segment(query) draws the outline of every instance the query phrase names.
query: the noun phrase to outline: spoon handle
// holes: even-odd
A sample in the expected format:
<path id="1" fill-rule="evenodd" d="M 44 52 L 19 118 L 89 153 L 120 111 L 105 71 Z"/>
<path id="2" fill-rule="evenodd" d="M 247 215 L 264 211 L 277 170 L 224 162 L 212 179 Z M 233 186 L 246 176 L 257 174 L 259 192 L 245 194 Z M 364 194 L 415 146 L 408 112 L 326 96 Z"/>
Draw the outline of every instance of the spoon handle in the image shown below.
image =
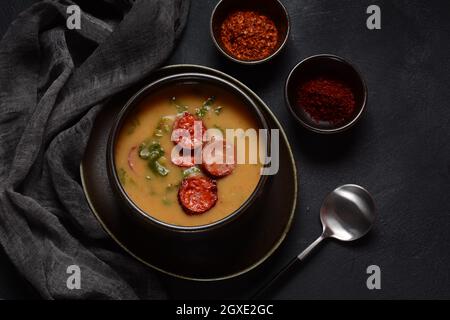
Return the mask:
<path id="1" fill-rule="evenodd" d="M 305 259 L 321 241 L 325 239 L 325 238 L 324 234 L 323 234 L 319 237 L 305 249 L 297 256 L 297 259 L 300 261 Z"/>
<path id="2" fill-rule="evenodd" d="M 287 264 L 271 279 L 264 285 L 259 289 L 257 291 L 250 299 L 257 299 L 261 297 L 265 292 L 277 282 L 291 273 L 295 270 L 296 266 L 298 266 L 313 250 L 321 241 L 325 239 L 325 237 L 323 234 L 318 238 L 297 256 L 294 258 Z"/>

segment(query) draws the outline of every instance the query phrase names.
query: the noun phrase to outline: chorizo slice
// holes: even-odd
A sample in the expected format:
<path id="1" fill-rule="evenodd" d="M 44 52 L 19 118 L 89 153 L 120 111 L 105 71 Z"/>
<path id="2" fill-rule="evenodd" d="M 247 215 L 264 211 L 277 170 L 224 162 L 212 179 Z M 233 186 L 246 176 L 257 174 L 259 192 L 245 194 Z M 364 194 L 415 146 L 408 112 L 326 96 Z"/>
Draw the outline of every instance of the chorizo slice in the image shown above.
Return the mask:
<path id="1" fill-rule="evenodd" d="M 195 159 L 193 155 L 182 156 L 184 155 L 182 154 L 177 154 L 179 155 L 173 154 L 171 154 L 171 162 L 175 165 L 179 167 L 185 168 L 189 168 L 194 166 L 195 164 Z"/>
<path id="2" fill-rule="evenodd" d="M 224 140 L 214 140 L 209 143 L 203 148 L 202 157 L 202 166 L 205 171 L 211 176 L 217 178 L 224 177 L 232 173 L 236 166 L 236 160 L 234 146 Z"/>
<path id="3" fill-rule="evenodd" d="M 135 166 L 137 155 L 137 146 L 133 146 L 130 150 L 128 154 L 127 160 L 129 168 L 134 172 L 135 172 Z"/>
<path id="4" fill-rule="evenodd" d="M 185 149 L 195 149 L 203 145 L 203 135 L 206 131 L 206 128 L 202 120 L 197 118 L 189 112 L 184 112 L 182 115 L 178 116 L 174 122 L 172 135 L 175 139 L 172 139 L 174 143 L 179 145 Z M 181 130 L 186 130 L 187 135 L 183 135 L 175 132 Z M 198 129 L 196 130 L 201 132 L 195 132 L 196 123 L 200 124 Z M 173 133 L 177 133 L 176 134 L 175 138 Z"/>
<path id="5" fill-rule="evenodd" d="M 187 214 L 196 215 L 204 213 L 214 207 L 218 199 L 217 191 L 217 185 L 216 181 L 204 176 L 195 176 L 184 179 L 181 184 L 178 194 L 178 198 L 181 205 Z"/>

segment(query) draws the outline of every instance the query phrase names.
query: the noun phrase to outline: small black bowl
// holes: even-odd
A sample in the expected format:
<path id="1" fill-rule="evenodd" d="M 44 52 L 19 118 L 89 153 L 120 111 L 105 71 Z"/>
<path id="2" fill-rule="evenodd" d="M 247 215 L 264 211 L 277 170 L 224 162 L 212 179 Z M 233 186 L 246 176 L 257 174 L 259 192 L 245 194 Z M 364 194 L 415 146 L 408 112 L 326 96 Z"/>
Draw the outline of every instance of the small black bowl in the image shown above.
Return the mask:
<path id="1" fill-rule="evenodd" d="M 317 133 L 328 134 L 341 132 L 350 128 L 360 119 L 365 109 L 367 102 L 367 87 L 360 73 L 354 66 L 344 59 L 338 56 L 329 54 L 322 54 L 309 57 L 297 64 L 290 73 L 286 81 L 285 88 L 285 101 L 289 110 L 297 121 L 307 129 Z M 298 90 L 301 85 L 307 81 L 322 76 L 328 77 L 339 80 L 348 85 L 351 89 L 354 95 L 356 104 L 356 109 L 352 117 L 338 125 L 326 122 L 318 122 L 311 118 L 301 107 L 298 103 Z"/>
<path id="2" fill-rule="evenodd" d="M 275 57 L 286 45 L 290 31 L 290 20 L 288 12 L 284 5 L 278 0 L 221 0 L 214 9 L 211 16 L 210 27 L 211 36 L 216 47 L 224 56 L 233 61 L 238 63 L 250 65 L 263 63 Z M 278 29 L 279 37 L 276 50 L 266 58 L 257 60 L 242 60 L 235 57 L 229 53 L 225 49 L 221 40 L 220 33 L 221 25 L 228 15 L 237 10 L 251 10 L 259 12 L 267 16 L 272 19 Z"/>
<path id="3" fill-rule="evenodd" d="M 150 231 L 163 232 L 167 234 L 177 234 L 184 239 L 188 239 L 184 235 L 193 233 L 202 235 L 234 221 L 253 206 L 257 198 L 261 195 L 268 176 L 262 174 L 255 189 L 249 198 L 238 209 L 222 219 L 206 225 L 194 226 L 180 226 L 166 223 L 155 218 L 138 207 L 128 196 L 121 184 L 116 170 L 114 153 L 116 142 L 121 129 L 127 118 L 146 96 L 168 86 L 200 84 L 202 83 L 217 86 L 223 88 L 240 99 L 257 120 L 260 129 L 267 129 L 268 135 L 268 145 L 270 145 L 270 133 L 268 125 L 264 116 L 257 106 L 256 102 L 243 91 L 232 83 L 224 79 L 211 75 L 199 73 L 181 73 L 161 78 L 149 84 L 140 90 L 133 96 L 128 101 L 117 116 L 110 132 L 107 148 L 107 157 L 108 179 L 117 199 L 124 211 L 129 212 L 138 221 L 143 222 Z"/>

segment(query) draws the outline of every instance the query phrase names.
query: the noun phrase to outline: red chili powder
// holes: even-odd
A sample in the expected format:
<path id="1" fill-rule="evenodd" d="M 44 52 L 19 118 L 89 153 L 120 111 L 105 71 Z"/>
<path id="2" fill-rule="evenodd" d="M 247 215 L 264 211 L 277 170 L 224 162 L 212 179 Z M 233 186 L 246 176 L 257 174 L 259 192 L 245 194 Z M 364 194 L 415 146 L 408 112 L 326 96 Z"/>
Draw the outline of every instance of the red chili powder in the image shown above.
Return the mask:
<path id="1" fill-rule="evenodd" d="M 278 42 L 278 31 L 274 22 L 268 17 L 255 11 L 237 11 L 230 14 L 222 23 L 220 31 L 220 38 L 227 52 L 238 59 L 248 61 L 261 60 L 271 55 L 276 50 Z"/>
<path id="2" fill-rule="evenodd" d="M 299 88 L 298 93 L 298 105 L 316 122 L 327 122 L 337 126 L 350 119 L 354 115 L 356 105 L 354 95 L 351 88 L 343 82 L 334 79 L 323 77 L 319 77 L 303 83 Z"/>

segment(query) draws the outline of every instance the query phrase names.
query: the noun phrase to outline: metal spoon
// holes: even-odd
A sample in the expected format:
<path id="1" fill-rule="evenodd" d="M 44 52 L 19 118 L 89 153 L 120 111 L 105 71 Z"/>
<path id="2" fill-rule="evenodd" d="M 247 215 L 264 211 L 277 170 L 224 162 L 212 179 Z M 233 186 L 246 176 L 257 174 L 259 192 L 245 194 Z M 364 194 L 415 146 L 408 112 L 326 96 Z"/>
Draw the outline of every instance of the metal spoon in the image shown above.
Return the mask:
<path id="1" fill-rule="evenodd" d="M 293 267 L 303 261 L 322 240 L 329 238 L 334 238 L 341 241 L 351 241 L 359 239 L 369 232 L 375 220 L 376 214 L 375 205 L 373 199 L 367 190 L 360 186 L 352 184 L 347 184 L 337 188 L 328 195 L 325 199 L 320 210 L 320 218 L 322 223 L 323 229 L 321 236 L 317 239 L 296 257 L 292 260 L 252 297 L 257 298 L 276 282 L 279 278 L 285 275 L 289 271 L 294 269 Z"/>

